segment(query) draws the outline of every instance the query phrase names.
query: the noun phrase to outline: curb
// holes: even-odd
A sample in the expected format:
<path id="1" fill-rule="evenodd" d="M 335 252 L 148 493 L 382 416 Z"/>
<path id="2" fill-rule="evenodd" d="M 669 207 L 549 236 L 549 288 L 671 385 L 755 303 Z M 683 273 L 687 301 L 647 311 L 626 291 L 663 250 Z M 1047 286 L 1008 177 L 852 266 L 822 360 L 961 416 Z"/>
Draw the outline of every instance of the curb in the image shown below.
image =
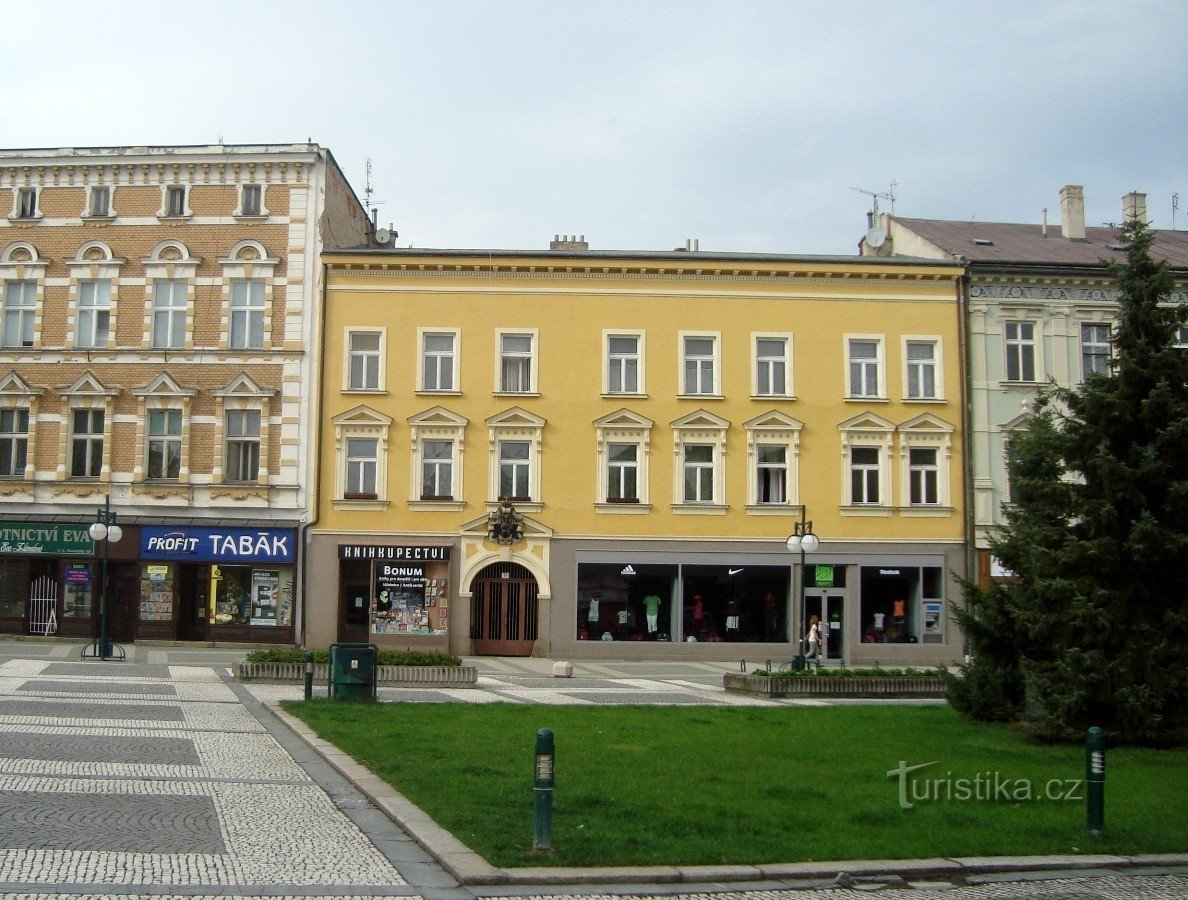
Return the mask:
<path id="1" fill-rule="evenodd" d="M 503 870 L 490 864 L 396 790 L 274 703 L 264 703 L 265 708 L 351 783 L 410 836 L 462 885 L 586 885 L 609 884 L 709 884 L 816 879 L 834 880 L 841 872 L 857 876 L 899 876 L 907 880 L 933 876 L 953 878 L 1008 872 L 1068 872 L 1093 869 L 1123 869 L 1137 867 L 1188 867 L 1188 853 L 1126 856 L 1107 855 L 966 857 L 919 859 L 861 860 L 758 864 L 595 867 L 530 867 Z"/>

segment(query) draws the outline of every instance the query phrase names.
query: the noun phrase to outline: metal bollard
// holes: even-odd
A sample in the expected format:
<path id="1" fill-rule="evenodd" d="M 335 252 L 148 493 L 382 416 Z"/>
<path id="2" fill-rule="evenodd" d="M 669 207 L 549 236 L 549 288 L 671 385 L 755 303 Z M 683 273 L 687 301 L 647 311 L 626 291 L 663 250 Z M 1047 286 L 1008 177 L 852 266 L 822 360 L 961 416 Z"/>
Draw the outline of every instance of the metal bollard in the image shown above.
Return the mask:
<path id="1" fill-rule="evenodd" d="M 313 671 L 314 671 L 313 660 L 313 651 L 307 651 L 305 661 L 304 684 L 304 698 L 308 700 L 312 699 Z"/>
<path id="2" fill-rule="evenodd" d="M 533 851 L 551 851 L 552 805 L 554 785 L 554 765 L 555 757 L 553 732 L 547 728 L 542 728 L 537 731 L 535 751 L 534 800 L 534 828 Z"/>
<path id="3" fill-rule="evenodd" d="M 1095 836 L 1101 836 L 1104 830 L 1105 739 L 1102 728 L 1094 726 L 1088 730 L 1086 741 L 1086 773 L 1087 829 Z"/>

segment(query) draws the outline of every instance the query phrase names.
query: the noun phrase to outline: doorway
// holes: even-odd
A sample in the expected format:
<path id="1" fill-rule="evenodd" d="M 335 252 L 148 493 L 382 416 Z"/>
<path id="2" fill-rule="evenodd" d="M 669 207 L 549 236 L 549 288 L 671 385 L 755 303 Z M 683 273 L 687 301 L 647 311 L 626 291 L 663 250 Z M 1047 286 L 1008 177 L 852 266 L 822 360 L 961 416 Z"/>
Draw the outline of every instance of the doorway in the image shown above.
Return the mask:
<path id="1" fill-rule="evenodd" d="M 844 613 L 845 595 L 835 590 L 807 590 L 805 596 L 805 608 L 806 622 L 814 615 L 818 616 L 821 623 L 821 630 L 824 659 L 844 660 Z"/>
<path id="2" fill-rule="evenodd" d="M 538 585 L 530 571 L 521 564 L 503 562 L 488 566 L 477 574 L 472 585 L 471 618 L 471 637 L 476 655 L 530 656 L 537 636 L 537 607 Z"/>
<path id="3" fill-rule="evenodd" d="M 371 639 L 369 634 L 372 590 L 371 583 L 371 562 L 366 560 L 343 560 L 340 567 L 338 642 L 366 643 Z"/>
<path id="4" fill-rule="evenodd" d="M 209 589 L 209 566 L 183 565 L 179 567 L 177 584 L 179 608 L 179 638 L 184 641 L 205 641 L 207 636 Z"/>

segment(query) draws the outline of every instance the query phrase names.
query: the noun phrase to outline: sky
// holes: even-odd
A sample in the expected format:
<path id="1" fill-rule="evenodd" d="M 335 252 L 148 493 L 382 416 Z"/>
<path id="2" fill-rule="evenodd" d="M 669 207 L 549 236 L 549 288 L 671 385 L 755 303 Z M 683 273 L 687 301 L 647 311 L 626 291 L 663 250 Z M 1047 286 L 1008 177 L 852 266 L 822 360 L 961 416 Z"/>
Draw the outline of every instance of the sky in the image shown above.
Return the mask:
<path id="1" fill-rule="evenodd" d="M 855 252 L 873 202 L 904 217 L 1040 223 L 1043 209 L 1059 224 L 1059 190 L 1065 184 L 1083 184 L 1089 226 L 1121 221 L 1123 194 L 1145 191 L 1153 227 L 1172 228 L 1173 194 L 1181 197 L 1174 227 L 1188 229 L 1188 8 L 1182 0 L 850 2 L 477 0 L 359 0 L 151 0 L 3 0 L 6 21 L 38 24 L 0 34 L 7 75 L 0 83 L 0 148 L 316 142 L 330 150 L 361 198 L 369 177 L 380 224 L 398 231 L 397 247 L 544 250 L 555 234 L 584 235 L 592 250 L 672 250 L 695 238 L 702 250 L 847 255 Z"/>

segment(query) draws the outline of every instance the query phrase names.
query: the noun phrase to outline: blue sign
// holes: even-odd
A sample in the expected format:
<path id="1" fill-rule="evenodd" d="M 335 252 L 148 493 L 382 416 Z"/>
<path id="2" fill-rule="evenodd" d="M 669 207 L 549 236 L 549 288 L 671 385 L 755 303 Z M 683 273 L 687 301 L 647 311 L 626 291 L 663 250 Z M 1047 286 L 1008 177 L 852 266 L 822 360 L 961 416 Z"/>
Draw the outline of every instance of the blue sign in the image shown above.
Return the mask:
<path id="1" fill-rule="evenodd" d="M 296 557 L 296 529 L 286 529 L 192 526 L 140 526 L 141 541 L 140 554 L 143 559 L 163 560 L 181 562 L 206 562 L 222 564 L 293 564 Z"/>

